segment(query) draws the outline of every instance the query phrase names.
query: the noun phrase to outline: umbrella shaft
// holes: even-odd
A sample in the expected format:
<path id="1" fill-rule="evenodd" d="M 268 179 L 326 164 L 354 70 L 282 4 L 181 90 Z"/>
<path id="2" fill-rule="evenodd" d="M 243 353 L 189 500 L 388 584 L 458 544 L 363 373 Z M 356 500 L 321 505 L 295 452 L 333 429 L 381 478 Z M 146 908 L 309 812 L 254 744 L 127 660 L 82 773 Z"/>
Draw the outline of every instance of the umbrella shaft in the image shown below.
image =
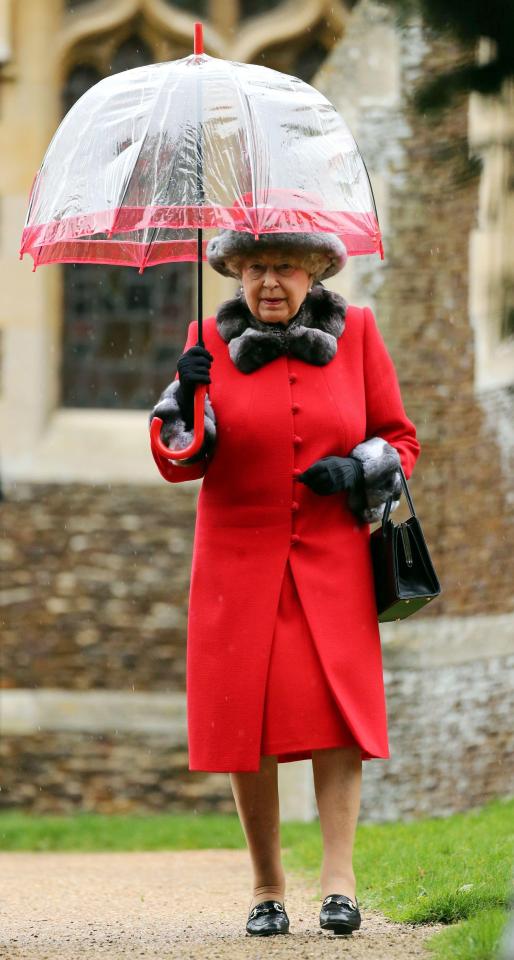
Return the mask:
<path id="1" fill-rule="evenodd" d="M 203 250 L 203 231 L 200 227 L 197 232 L 197 260 L 198 264 L 197 269 L 197 308 L 198 330 L 198 344 L 204 347 L 203 336 Z"/>

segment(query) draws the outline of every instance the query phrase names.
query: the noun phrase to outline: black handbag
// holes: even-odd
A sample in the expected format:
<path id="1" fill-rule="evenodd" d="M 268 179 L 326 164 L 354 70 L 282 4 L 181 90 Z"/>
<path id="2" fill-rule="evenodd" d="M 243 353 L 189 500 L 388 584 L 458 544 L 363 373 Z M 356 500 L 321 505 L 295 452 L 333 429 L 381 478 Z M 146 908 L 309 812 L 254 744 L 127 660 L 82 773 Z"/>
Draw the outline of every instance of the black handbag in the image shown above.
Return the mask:
<path id="1" fill-rule="evenodd" d="M 396 524 L 389 517 L 392 501 L 392 496 L 386 502 L 381 524 L 370 536 L 370 541 L 378 618 L 379 622 L 397 621 L 410 616 L 441 593 L 441 587 L 430 556 L 419 519 L 416 514 L 403 469 L 400 464 L 402 486 L 412 515 L 404 522 Z"/>

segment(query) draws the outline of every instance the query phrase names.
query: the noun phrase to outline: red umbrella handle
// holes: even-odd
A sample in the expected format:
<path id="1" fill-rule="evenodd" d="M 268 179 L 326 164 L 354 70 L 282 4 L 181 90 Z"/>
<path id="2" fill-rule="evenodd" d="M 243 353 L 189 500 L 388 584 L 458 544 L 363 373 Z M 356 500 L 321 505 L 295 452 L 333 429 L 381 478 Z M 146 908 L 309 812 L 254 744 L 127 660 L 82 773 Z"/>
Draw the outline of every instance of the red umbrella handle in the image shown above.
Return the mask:
<path id="1" fill-rule="evenodd" d="M 150 440 L 152 453 L 159 467 L 159 459 L 180 461 L 189 458 L 199 451 L 203 443 L 204 437 L 204 407 L 207 384 L 200 384 L 195 388 L 194 401 L 194 414 L 193 437 L 191 444 L 185 448 L 174 450 L 165 445 L 161 439 L 160 433 L 163 421 L 158 417 L 153 418 L 150 427 Z"/>

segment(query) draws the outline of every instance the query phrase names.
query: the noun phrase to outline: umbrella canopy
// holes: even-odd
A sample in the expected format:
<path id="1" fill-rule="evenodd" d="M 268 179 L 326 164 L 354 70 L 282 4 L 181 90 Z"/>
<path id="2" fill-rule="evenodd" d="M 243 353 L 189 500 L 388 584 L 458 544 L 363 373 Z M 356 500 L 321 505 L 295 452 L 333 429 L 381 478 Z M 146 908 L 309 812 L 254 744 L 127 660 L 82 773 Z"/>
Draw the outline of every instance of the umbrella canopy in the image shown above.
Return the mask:
<path id="1" fill-rule="evenodd" d="M 202 263 L 209 232 L 224 228 L 259 234 L 294 232 L 332 232 L 342 239 L 350 256 L 377 252 L 383 257 L 382 241 L 371 187 L 363 159 L 345 122 L 326 98 L 303 81 L 264 67 L 211 58 L 203 53 L 201 24 L 195 24 L 195 54 L 180 60 L 136 68 L 104 79 L 87 91 L 67 113 L 51 142 L 32 187 L 19 256 L 30 252 L 36 266 L 48 263 L 104 263 L 138 267 L 139 272 L 152 265 L 181 260 L 198 261 L 198 342 L 202 344 Z M 203 441 L 205 385 L 197 386 L 194 401 L 194 438 L 185 449 L 171 451 L 160 439 L 161 420 L 155 416 L 151 428 L 151 451 L 164 476 L 169 459 L 184 460 L 198 451 Z"/>
<path id="2" fill-rule="evenodd" d="M 180 60 L 136 68 L 102 80 L 85 93 L 69 111 L 52 140 L 34 182 L 20 252 L 32 254 L 35 266 L 55 262 L 93 262 L 145 267 L 170 261 L 197 260 L 209 236 L 198 246 L 197 231 L 227 228 L 255 233 L 326 231 L 335 233 L 344 241 L 349 255 L 383 253 L 375 205 L 365 165 L 347 125 L 327 99 L 305 82 L 262 66 L 227 61 L 195 53 Z"/>

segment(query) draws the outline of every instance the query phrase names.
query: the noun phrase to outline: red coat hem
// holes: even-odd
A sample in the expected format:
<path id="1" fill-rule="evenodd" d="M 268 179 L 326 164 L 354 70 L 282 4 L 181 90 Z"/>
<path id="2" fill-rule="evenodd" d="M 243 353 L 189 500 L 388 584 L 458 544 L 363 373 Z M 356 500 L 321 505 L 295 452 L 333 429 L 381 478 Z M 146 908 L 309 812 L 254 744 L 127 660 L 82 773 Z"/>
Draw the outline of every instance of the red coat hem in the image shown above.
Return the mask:
<path id="1" fill-rule="evenodd" d="M 303 750 L 294 750 L 291 752 L 277 754 L 277 763 L 294 762 L 302 760 L 311 759 L 313 750 L 339 748 L 344 749 L 353 746 L 361 747 L 359 743 L 355 744 L 329 744 L 313 748 L 307 748 Z M 259 768 L 254 766 L 246 766 L 238 765 L 237 770 L 232 767 L 218 765 L 214 766 L 198 765 L 190 762 L 189 767 L 189 772 L 223 773 L 246 772 L 257 772 Z M 390 752 L 384 753 L 371 753 L 360 747 L 361 761 L 377 759 L 390 760 Z M 271 753 L 264 756 L 272 756 L 276 754 Z"/>

